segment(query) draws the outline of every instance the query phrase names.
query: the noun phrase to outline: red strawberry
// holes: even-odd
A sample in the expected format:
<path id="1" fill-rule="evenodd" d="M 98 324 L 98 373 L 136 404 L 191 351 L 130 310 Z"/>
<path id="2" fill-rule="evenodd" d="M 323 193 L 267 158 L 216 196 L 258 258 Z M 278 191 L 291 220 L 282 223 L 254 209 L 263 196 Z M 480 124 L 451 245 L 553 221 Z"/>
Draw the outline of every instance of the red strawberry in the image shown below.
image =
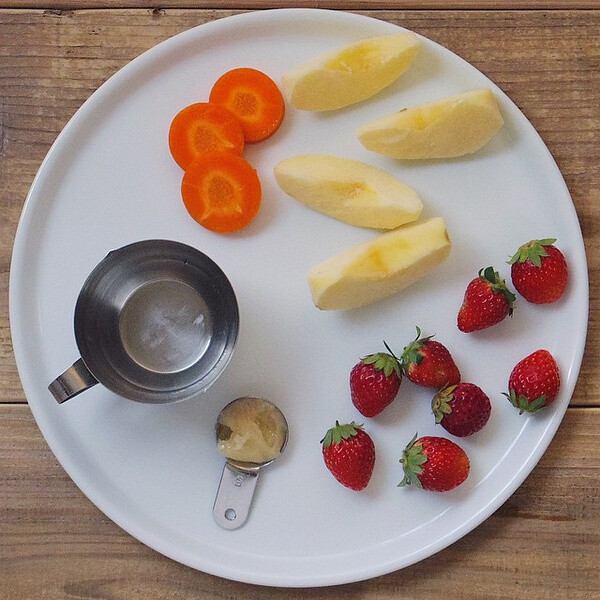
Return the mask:
<path id="1" fill-rule="evenodd" d="M 404 450 L 401 461 L 404 471 L 404 478 L 398 486 L 415 485 L 424 489 L 434 491 L 447 491 L 456 487 L 465 481 L 468 476 L 470 468 L 470 462 L 465 452 L 457 444 L 443 437 L 426 436 L 418 439 L 416 434 Z"/>
<path id="2" fill-rule="evenodd" d="M 371 354 L 363 358 L 353 368 L 350 374 L 350 386 L 352 402 L 363 416 L 372 417 L 378 414 L 396 398 L 401 382 L 402 373 L 399 361 L 390 351 L 390 354 L 386 353 Z"/>
<path id="3" fill-rule="evenodd" d="M 489 327 L 501 321 L 507 316 L 512 314 L 512 305 L 515 300 L 515 296 L 507 287 L 504 280 L 499 275 L 491 266 L 480 271 L 478 277 L 471 281 L 466 290 L 463 301 L 458 314 L 458 328 L 463 332 L 468 333 Z"/>
<path id="4" fill-rule="evenodd" d="M 421 329 L 417 327 L 417 338 L 404 348 L 401 359 L 404 374 L 414 383 L 422 386 L 440 388 L 446 385 L 459 383 L 461 376 L 459 370 L 447 348 L 439 342 L 432 340 L 433 336 L 421 337 Z"/>
<path id="5" fill-rule="evenodd" d="M 491 404 L 487 395 L 477 386 L 471 383 L 462 382 L 455 385 L 447 386 L 435 395 L 432 402 L 432 407 L 436 423 L 440 424 L 450 433 L 459 437 L 465 437 L 473 434 L 482 429 L 489 419 L 491 411 Z"/>
<path id="6" fill-rule="evenodd" d="M 526 412 L 533 413 L 541 408 L 550 404 L 554 401 L 560 388 L 560 376 L 557 364 L 551 353 L 544 349 L 540 349 L 527 356 L 516 365 L 509 376 L 509 393 L 505 394 L 513 405 L 519 409 L 521 413 Z"/>
<path id="7" fill-rule="evenodd" d="M 321 442 L 323 455 L 326 467 L 341 484 L 351 489 L 359 491 L 365 488 L 370 480 L 374 466 L 375 458 L 375 448 L 371 437 L 363 430 L 362 426 L 355 423 L 340 425 L 337 420 L 334 428 L 329 429 Z"/>
<path id="8" fill-rule="evenodd" d="M 568 276 L 568 269 L 566 261 L 561 251 L 553 245 L 556 239 L 549 238 L 540 240 L 533 240 L 521 246 L 515 254 L 508 262 L 511 266 L 511 275 L 513 284 L 518 292 L 528 301 L 535 304 L 543 304 L 555 302 L 561 297 L 566 287 Z"/>

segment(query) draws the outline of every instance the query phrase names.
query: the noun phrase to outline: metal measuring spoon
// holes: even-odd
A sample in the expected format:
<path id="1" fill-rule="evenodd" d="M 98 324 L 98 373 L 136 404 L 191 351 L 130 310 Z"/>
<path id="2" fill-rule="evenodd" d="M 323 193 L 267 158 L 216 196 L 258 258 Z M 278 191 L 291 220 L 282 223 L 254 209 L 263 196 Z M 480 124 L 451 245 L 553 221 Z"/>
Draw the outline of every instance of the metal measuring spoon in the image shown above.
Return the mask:
<path id="1" fill-rule="evenodd" d="M 257 482 L 260 469 L 274 461 L 284 449 L 287 443 L 289 431 L 287 422 L 282 412 L 271 402 L 261 398 L 251 397 L 241 397 L 228 404 L 220 413 L 215 428 L 217 446 L 219 450 L 227 459 L 223 469 L 213 508 L 213 516 L 218 525 L 226 529 L 237 529 L 246 523 Z M 249 438 L 257 441 L 257 443 L 247 442 Z M 258 434 L 252 438 L 253 433 Z"/>

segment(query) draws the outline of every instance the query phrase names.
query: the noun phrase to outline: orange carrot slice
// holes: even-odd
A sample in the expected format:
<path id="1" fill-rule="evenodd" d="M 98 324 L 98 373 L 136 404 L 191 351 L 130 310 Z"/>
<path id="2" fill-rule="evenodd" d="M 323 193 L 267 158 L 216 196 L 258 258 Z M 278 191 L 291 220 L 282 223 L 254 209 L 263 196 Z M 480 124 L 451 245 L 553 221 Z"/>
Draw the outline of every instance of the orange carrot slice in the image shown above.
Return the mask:
<path id="1" fill-rule="evenodd" d="M 227 107 L 241 122 L 246 142 L 256 142 L 264 140 L 273 134 L 279 127 L 284 117 L 285 109 L 283 97 L 279 89 L 273 80 L 261 71 L 250 68 L 236 68 L 222 75 L 215 83 L 210 93 L 209 102 Z"/>
<path id="2" fill-rule="evenodd" d="M 227 233 L 242 229 L 255 217 L 260 207 L 262 195 L 261 185 L 255 169 L 242 157 L 226 152 L 211 152 L 200 155 L 189 165 L 184 174 L 181 189 L 183 201 L 190 216 L 204 227 L 214 232 Z"/>
<path id="3" fill-rule="evenodd" d="M 225 151 L 238 155 L 242 154 L 244 147 L 244 134 L 239 120 L 225 107 L 208 103 L 196 103 L 186 107 L 175 116 L 171 124 L 169 132 L 169 148 L 174 159 L 179 166 L 185 170 L 189 163 L 201 153 L 213 151 Z"/>

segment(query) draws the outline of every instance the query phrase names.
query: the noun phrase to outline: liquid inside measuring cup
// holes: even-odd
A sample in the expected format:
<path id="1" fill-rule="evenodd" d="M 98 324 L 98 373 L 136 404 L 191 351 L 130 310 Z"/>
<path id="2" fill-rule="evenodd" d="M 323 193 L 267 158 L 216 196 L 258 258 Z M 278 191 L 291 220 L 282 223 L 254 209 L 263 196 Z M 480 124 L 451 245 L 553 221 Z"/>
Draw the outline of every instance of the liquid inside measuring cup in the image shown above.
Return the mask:
<path id="1" fill-rule="evenodd" d="M 134 291 L 123 306 L 119 319 L 119 332 L 125 350 L 131 359 L 147 370 L 159 373 L 172 373 L 185 370 L 197 362 L 206 351 L 211 340 L 213 325 L 208 307 L 198 292 L 185 282 L 169 279 L 148 281 Z"/>

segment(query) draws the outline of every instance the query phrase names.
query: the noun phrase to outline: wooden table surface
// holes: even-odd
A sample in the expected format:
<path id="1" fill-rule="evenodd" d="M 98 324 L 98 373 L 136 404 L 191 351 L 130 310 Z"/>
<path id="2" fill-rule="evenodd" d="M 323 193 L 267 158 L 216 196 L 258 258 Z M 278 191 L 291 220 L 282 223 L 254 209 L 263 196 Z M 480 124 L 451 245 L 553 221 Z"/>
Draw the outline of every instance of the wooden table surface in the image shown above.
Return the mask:
<path id="1" fill-rule="evenodd" d="M 48 0 L 42 9 L 38 0 L 0 0 L 0 387 L 0 598 L 7 600 L 77 598 L 119 599 L 256 598 L 388 599 L 483 598 L 600 598 L 600 321 L 598 317 L 600 231 L 600 4 L 596 1 L 511 1 L 459 0 L 445 4 L 413 0 L 382 2 L 363 0 L 331 0 L 294 4 L 353 10 L 405 26 L 453 50 L 495 81 L 515 102 L 538 130 L 564 174 L 580 220 L 588 255 L 590 282 L 589 332 L 580 378 L 564 421 L 541 462 L 514 495 L 489 519 L 454 545 L 414 566 L 365 582 L 307 591 L 266 588 L 228 581 L 187 568 L 156 553 L 122 531 L 84 497 L 52 455 L 34 421 L 21 388 L 12 352 L 8 316 L 8 284 L 12 245 L 23 201 L 41 161 L 65 123 L 98 86 L 127 62 L 164 39 L 193 26 L 244 10 L 293 5 L 265 0 L 226 0 L 216 10 L 210 2 L 131 2 L 107 0 L 90 3 Z"/>

